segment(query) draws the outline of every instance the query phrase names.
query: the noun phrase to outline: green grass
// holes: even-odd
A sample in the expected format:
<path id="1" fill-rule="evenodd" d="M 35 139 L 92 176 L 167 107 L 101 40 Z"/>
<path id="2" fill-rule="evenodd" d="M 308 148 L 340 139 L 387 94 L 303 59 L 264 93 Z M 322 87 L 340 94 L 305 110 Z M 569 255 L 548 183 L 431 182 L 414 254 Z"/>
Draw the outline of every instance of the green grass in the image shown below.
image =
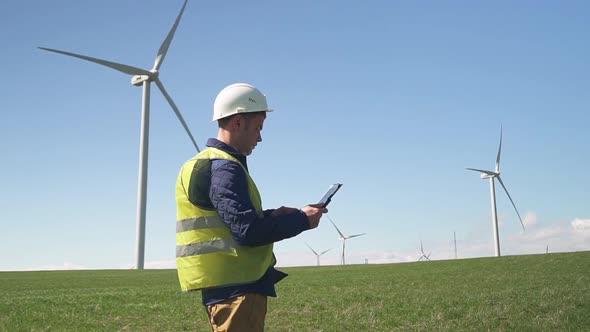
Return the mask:
<path id="1" fill-rule="evenodd" d="M 440 261 L 402 264 L 283 268 L 291 276 L 277 285 L 279 298 L 269 300 L 267 331 L 401 331 L 409 330 L 484 331 L 590 331 L 590 252 Z M 0 331 L 209 331 L 204 309 L 200 303 L 200 293 L 180 294 L 175 270 L 149 270 L 143 271 L 104 270 L 98 271 L 0 272 Z"/>

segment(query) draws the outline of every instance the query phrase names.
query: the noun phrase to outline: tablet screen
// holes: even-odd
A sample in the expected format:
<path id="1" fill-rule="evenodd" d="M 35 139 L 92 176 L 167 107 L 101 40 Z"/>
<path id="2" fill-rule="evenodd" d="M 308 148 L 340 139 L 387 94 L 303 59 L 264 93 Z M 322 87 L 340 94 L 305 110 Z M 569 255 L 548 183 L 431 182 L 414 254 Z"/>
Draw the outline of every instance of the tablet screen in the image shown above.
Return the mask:
<path id="1" fill-rule="evenodd" d="M 343 184 L 336 183 L 338 184 L 333 184 L 323 196 L 319 202 L 317 203 L 325 207 L 330 203 L 331 199 L 339 189 L 342 185 Z"/>

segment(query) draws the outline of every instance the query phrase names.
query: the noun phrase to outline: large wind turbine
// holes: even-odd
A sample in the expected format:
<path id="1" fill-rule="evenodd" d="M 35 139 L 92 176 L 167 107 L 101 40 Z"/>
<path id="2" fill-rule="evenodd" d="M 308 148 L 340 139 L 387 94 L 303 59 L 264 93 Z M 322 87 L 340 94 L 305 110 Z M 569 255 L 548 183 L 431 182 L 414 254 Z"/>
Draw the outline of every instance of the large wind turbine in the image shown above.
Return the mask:
<path id="1" fill-rule="evenodd" d="M 320 266 L 320 256 L 331 250 L 331 249 L 326 250 L 318 254 L 314 249 L 305 242 L 305 243 L 308 247 L 316 256 L 317 262 L 316 261 L 316 266 Z"/>
<path id="2" fill-rule="evenodd" d="M 498 178 L 497 179 L 506 193 L 519 218 L 523 231 L 525 228 L 522 219 L 509 193 L 500 176 L 500 161 L 502 142 L 502 127 L 501 129 L 500 142 L 496 162 L 495 171 L 484 170 L 471 168 L 465 168 L 468 170 L 479 172 L 482 179 L 490 179 L 491 201 L 492 210 L 493 232 L 495 244 L 495 256 L 499 257 L 501 255 L 500 251 L 499 234 L 496 205 L 495 184 L 494 179 Z"/>
<path id="3" fill-rule="evenodd" d="M 171 29 L 161 45 L 158 51 L 153 68 L 148 70 L 78 54 L 49 48 L 39 47 L 40 49 L 77 58 L 102 65 L 126 74 L 132 75 L 131 84 L 135 86 L 143 86 L 143 90 L 141 124 L 139 158 L 138 194 L 137 199 L 137 232 L 136 269 L 143 269 L 144 265 L 145 233 L 145 218 L 147 191 L 147 172 L 148 160 L 149 126 L 150 84 L 154 82 L 170 105 L 184 128 L 196 149 L 200 150 L 191 133 L 179 110 L 172 99 L 167 92 L 159 78 L 159 69 L 163 62 L 180 20 L 188 0 L 185 0 L 183 5 Z"/>
<path id="4" fill-rule="evenodd" d="M 345 236 L 337 227 L 330 217 L 326 215 L 326 216 L 340 235 L 340 239 L 342 242 L 342 254 L 341 261 L 342 265 L 345 265 L 345 244 L 346 240 L 363 235 L 367 234 L 366 233 L 356 234 L 348 236 Z"/>

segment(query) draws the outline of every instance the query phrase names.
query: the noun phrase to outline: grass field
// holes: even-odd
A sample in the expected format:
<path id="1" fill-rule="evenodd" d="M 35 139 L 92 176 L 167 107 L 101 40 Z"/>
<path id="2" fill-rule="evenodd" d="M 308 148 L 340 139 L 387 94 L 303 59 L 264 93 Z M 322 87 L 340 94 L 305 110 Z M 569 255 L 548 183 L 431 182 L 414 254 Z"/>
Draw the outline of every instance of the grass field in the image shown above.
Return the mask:
<path id="1" fill-rule="evenodd" d="M 497 331 L 590 331 L 590 252 L 439 261 L 398 264 L 283 268 L 291 276 L 277 285 L 278 298 L 269 300 L 269 313 L 267 317 L 267 331 L 401 331 L 406 330 L 441 331 Z M 101 270 L 85 271 L 0 272 L 0 331 L 209 331 L 199 294 L 180 294 L 174 270 Z"/>

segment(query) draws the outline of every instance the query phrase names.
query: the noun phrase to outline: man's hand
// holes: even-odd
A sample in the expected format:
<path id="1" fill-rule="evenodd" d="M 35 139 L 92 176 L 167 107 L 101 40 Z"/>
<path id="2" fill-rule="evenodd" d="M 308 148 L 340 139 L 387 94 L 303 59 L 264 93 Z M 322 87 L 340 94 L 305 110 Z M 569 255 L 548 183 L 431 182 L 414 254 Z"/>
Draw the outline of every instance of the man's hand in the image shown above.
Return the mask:
<path id="1" fill-rule="evenodd" d="M 301 209 L 306 215 L 307 216 L 309 221 L 310 229 L 316 228 L 319 224 L 320 218 L 323 216 L 321 215 L 328 212 L 328 210 L 327 209 L 321 206 L 321 204 L 311 204 L 306 206 Z"/>

